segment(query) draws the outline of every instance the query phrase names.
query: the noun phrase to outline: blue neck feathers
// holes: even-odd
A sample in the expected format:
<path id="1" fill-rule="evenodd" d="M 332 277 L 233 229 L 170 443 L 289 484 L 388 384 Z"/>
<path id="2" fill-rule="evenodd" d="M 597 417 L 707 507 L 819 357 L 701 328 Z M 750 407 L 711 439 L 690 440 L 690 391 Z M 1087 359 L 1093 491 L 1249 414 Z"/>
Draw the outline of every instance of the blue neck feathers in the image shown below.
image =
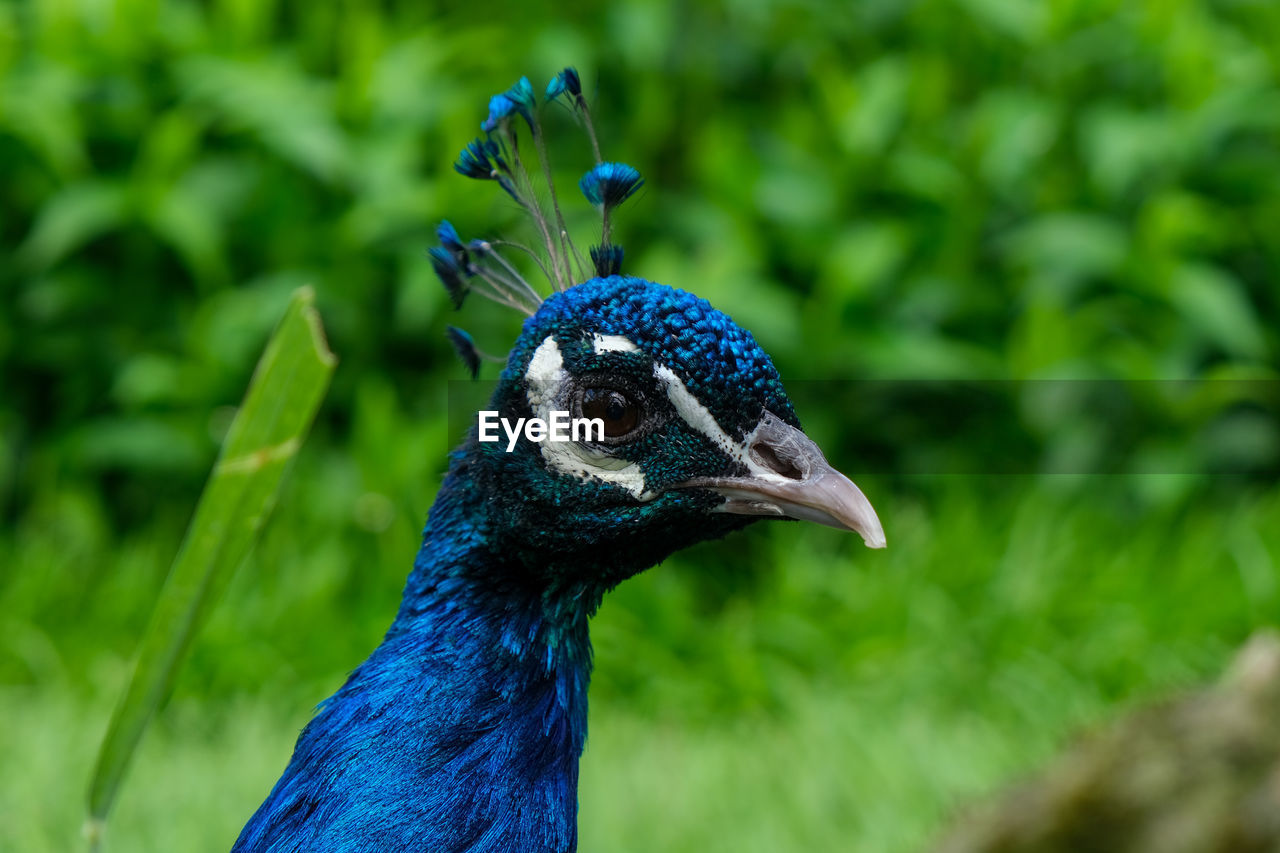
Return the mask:
<path id="1" fill-rule="evenodd" d="M 578 763 L 585 739 L 590 653 L 587 623 L 604 590 L 547 584 L 535 567 L 504 555 L 466 462 L 458 455 L 431 512 L 399 613 L 381 645 L 323 705 L 301 735 L 286 772 L 240 836 L 234 851 L 367 851 L 401 848 L 438 851 L 571 851 L 575 850 Z"/>

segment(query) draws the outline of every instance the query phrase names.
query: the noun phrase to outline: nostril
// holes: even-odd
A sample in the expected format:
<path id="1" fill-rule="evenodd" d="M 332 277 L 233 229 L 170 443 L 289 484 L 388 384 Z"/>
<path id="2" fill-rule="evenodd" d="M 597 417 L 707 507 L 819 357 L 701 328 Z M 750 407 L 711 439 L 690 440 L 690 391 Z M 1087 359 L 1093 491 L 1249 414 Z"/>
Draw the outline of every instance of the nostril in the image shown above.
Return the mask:
<path id="1" fill-rule="evenodd" d="M 752 456 L 761 464 L 780 475 L 795 480 L 803 480 L 807 473 L 799 467 L 793 458 L 779 453 L 777 448 L 765 443 L 760 442 L 753 445 L 751 449 Z"/>

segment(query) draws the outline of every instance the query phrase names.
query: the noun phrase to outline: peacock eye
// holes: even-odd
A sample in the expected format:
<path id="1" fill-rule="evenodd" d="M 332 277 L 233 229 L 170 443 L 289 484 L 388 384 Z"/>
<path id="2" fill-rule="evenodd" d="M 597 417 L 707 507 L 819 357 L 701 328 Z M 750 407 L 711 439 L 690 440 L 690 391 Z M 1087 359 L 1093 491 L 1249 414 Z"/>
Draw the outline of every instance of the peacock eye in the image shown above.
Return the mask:
<path id="1" fill-rule="evenodd" d="M 617 439 L 625 437 L 637 429 L 643 418 L 642 406 L 628 393 L 617 388 L 603 387 L 589 387 L 582 390 L 579 405 L 581 417 L 591 419 L 600 419 L 603 423 L 605 439 Z"/>

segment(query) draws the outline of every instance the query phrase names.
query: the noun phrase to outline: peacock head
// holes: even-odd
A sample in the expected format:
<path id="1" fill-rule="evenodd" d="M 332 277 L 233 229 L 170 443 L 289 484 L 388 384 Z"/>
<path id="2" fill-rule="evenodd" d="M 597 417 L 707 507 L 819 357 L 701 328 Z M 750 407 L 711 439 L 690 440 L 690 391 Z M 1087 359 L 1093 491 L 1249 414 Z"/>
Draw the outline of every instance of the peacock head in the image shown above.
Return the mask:
<path id="1" fill-rule="evenodd" d="M 524 80 L 491 101 L 485 136 L 465 148 L 456 168 L 467 176 L 494 181 L 532 215 L 544 239 L 545 270 L 556 291 L 544 300 L 498 252 L 498 244 L 479 240 L 464 243 L 449 223 L 442 223 L 431 260 L 458 305 L 472 289 L 530 314 L 507 360 L 488 412 L 483 412 L 459 458 L 484 501 L 491 534 L 509 544 L 506 550 L 559 577 L 583 575 L 610 585 L 697 541 L 714 538 L 763 518 L 803 519 L 858 532 L 869 547 L 884 547 L 884 532 L 871 505 L 856 485 L 833 468 L 803 431 L 772 362 L 750 334 L 704 300 L 681 290 L 619 273 L 622 249 L 610 241 L 609 214 L 643 183 L 637 171 L 623 164 L 598 161 L 579 183 L 585 196 L 603 212 L 603 238 L 586 263 L 571 242 L 548 174 L 553 214 L 544 213 L 518 164 L 516 133 L 521 118 L 545 164 L 545 150 L 530 85 Z M 566 68 L 548 87 L 548 99 L 565 97 L 598 148 L 575 71 Z M 466 334 L 451 328 L 450 337 L 474 373 L 481 357 Z"/>

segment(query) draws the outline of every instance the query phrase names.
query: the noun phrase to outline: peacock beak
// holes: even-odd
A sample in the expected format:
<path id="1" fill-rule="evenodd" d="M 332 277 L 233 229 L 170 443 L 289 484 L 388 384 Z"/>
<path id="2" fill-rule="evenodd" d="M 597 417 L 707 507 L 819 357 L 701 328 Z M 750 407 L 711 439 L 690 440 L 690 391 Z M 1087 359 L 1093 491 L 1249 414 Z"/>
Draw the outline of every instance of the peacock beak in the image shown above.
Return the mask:
<path id="1" fill-rule="evenodd" d="M 867 546 L 878 549 L 887 546 L 884 530 L 871 504 L 857 485 L 830 465 L 818 446 L 800 430 L 767 412 L 744 443 L 744 462 L 749 470 L 746 476 L 697 478 L 680 484 L 680 488 L 700 488 L 716 492 L 726 499 L 717 511 L 745 515 L 783 517 L 810 521 L 859 533 Z"/>

